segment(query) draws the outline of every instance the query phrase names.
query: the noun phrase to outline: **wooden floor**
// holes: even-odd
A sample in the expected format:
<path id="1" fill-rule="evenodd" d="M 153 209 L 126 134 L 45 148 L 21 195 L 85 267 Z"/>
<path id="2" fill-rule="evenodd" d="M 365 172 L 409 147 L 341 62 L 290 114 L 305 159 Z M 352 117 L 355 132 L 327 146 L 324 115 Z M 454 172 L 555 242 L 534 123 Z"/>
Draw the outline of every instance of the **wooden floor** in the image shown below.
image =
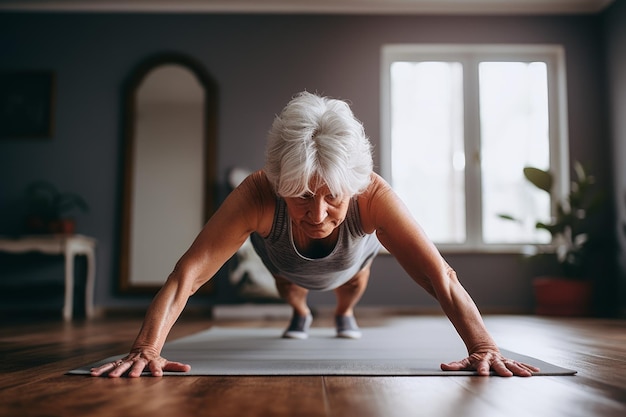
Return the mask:
<path id="1" fill-rule="evenodd" d="M 554 319 L 526 316 L 486 316 L 487 325 L 502 347 L 579 371 L 576 376 L 518 378 L 438 377 L 175 377 L 128 379 L 114 379 L 64 375 L 66 371 L 114 354 L 126 352 L 140 325 L 141 317 L 121 317 L 64 323 L 59 320 L 26 320 L 2 325 L 0 329 L 0 416 L 22 417 L 31 416 L 146 416 L 155 417 L 202 416 L 239 417 L 262 416 L 356 416 L 360 417 L 461 416 L 529 416 L 538 417 L 581 416 L 626 416 L 626 320 Z M 217 322 L 209 319 L 191 315 L 181 317 L 170 337 L 176 338 L 205 329 Z M 261 326 L 281 327 L 286 323 L 274 320 L 220 321 L 219 326 Z M 383 323 L 385 318 L 359 317 L 362 327 Z M 315 325 L 330 325 L 330 321 L 320 316 Z"/>

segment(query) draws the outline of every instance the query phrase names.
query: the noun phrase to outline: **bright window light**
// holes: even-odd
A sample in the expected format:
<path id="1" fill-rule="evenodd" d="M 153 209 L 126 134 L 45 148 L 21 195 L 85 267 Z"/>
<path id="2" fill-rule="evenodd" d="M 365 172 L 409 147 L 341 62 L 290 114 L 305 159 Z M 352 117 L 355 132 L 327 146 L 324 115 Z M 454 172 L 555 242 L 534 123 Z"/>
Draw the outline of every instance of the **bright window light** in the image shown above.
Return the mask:
<path id="1" fill-rule="evenodd" d="M 547 232 L 539 233 L 535 228 L 536 218 L 548 219 L 550 215 L 550 200 L 548 195 L 529 184 L 523 176 L 523 167 L 530 166 L 545 169 L 550 167 L 549 126 L 547 77 L 547 68 L 545 62 L 480 62 L 479 69 L 481 151 L 482 207 L 483 240 L 487 243 L 521 243 L 530 242 L 549 243 L 550 236 Z M 499 212 L 513 214 L 520 220 L 521 224 L 503 221 L 498 216 Z"/>
<path id="2" fill-rule="evenodd" d="M 465 201 L 464 169 L 462 65 L 455 62 L 394 62 L 391 67 L 391 94 L 392 100 L 391 143 L 393 187 L 406 203 L 416 218 L 421 220 L 433 240 L 462 243 L 465 239 Z"/>
<path id="3" fill-rule="evenodd" d="M 564 106 L 564 57 L 561 47 L 548 46 L 464 45 L 388 45 L 383 48 L 381 171 L 434 242 L 440 245 L 474 250 L 519 247 L 529 244 L 549 243 L 550 235 L 535 228 L 536 220 L 549 220 L 551 213 L 551 199 L 549 195 L 531 185 L 523 175 L 523 168 L 529 166 L 551 170 L 555 179 L 555 196 L 563 195 L 567 182 L 567 148 Z M 517 218 L 519 222 L 504 221 L 499 214 L 507 214 Z"/>

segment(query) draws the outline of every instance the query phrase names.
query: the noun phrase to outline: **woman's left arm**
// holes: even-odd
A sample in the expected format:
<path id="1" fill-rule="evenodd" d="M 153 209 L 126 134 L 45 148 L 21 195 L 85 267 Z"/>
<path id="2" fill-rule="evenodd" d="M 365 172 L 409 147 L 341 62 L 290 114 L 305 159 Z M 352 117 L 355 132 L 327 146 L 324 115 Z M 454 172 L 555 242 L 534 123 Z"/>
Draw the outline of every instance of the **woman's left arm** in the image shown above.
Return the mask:
<path id="1" fill-rule="evenodd" d="M 454 270 L 447 264 L 437 249 L 415 220 L 399 197 L 381 177 L 374 175 L 372 185 L 359 199 L 359 206 L 365 230 L 371 232 L 375 230 L 382 245 L 394 256 L 409 275 L 430 294 L 438 300 L 444 312 L 450 320 L 467 347 L 469 356 L 459 361 L 441 365 L 442 370 L 476 370 L 479 375 L 489 375 L 491 369 L 499 376 L 529 376 L 540 370 L 535 367 L 504 358 L 501 354 L 497 345 L 488 332 L 476 305 L 459 281 Z"/>

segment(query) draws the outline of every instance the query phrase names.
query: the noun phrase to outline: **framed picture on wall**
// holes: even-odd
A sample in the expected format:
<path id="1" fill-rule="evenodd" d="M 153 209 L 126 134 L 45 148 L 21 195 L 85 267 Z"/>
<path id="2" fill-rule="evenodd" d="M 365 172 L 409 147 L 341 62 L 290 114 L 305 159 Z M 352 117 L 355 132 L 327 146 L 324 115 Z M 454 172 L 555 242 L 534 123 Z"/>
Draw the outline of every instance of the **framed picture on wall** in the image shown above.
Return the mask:
<path id="1" fill-rule="evenodd" d="M 30 71 L 28 72 L 0 72 L 0 138 L 50 138 L 53 134 L 55 78 L 53 71 Z"/>

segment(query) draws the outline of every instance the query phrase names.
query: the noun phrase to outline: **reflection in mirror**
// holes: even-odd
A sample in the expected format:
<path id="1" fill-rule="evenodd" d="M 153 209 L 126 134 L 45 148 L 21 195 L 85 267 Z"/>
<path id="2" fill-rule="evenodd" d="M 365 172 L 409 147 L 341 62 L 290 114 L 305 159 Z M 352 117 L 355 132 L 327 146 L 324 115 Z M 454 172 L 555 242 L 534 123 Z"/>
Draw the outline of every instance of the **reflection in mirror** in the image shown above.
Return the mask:
<path id="1" fill-rule="evenodd" d="M 208 77 L 202 75 L 195 64 L 179 59 L 172 59 L 141 66 L 133 79 L 128 95 L 126 162 L 121 264 L 121 289 L 125 292 L 155 292 L 163 283 L 179 258 L 189 246 L 209 216 L 211 209 L 213 176 L 208 174 L 214 170 L 214 148 L 215 116 L 206 112 L 215 110 L 214 88 L 207 88 Z"/>

